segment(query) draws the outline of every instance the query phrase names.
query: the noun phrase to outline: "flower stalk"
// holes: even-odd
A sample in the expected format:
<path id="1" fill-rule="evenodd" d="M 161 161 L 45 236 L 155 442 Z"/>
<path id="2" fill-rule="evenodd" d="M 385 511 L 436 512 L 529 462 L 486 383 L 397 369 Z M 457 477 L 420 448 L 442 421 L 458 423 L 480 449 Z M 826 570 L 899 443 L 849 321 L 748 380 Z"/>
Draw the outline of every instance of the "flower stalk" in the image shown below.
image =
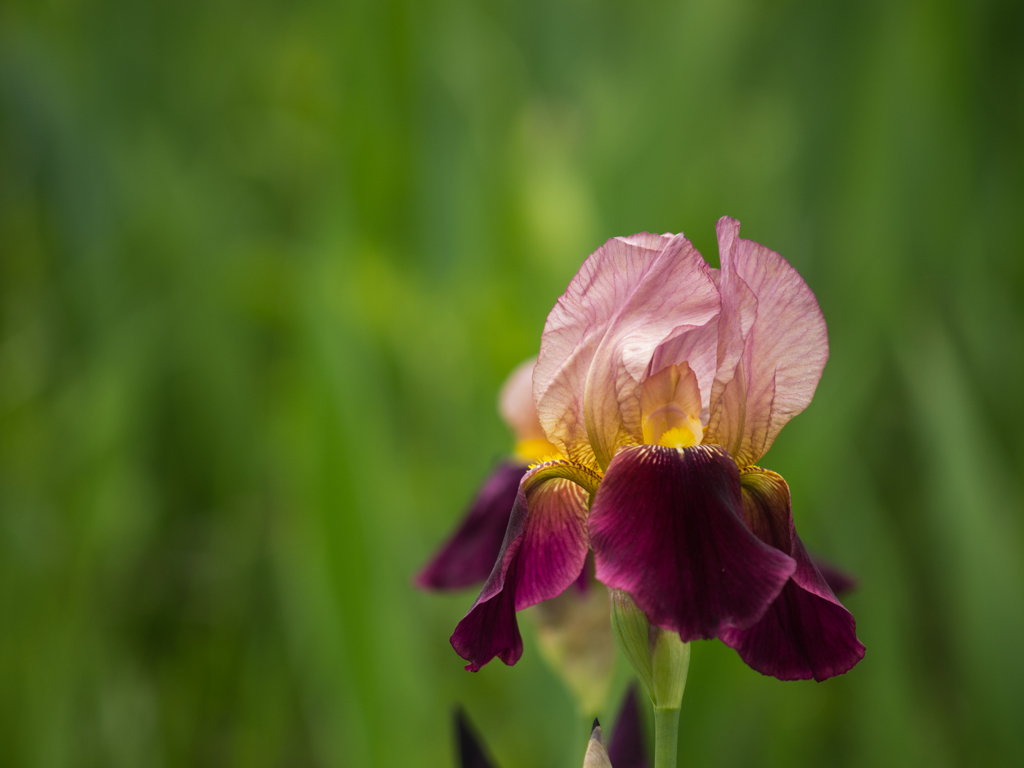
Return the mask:
<path id="1" fill-rule="evenodd" d="M 643 612 L 624 590 L 611 590 L 612 618 L 613 631 L 627 659 L 639 678 L 654 706 L 655 724 L 655 768 L 675 768 L 677 761 L 678 724 L 681 704 L 685 689 L 690 657 L 690 644 L 682 642 L 677 633 L 652 626 Z"/>
<path id="2" fill-rule="evenodd" d="M 678 728 L 680 708 L 662 709 L 655 707 L 655 768 L 676 768 L 677 762 Z"/>

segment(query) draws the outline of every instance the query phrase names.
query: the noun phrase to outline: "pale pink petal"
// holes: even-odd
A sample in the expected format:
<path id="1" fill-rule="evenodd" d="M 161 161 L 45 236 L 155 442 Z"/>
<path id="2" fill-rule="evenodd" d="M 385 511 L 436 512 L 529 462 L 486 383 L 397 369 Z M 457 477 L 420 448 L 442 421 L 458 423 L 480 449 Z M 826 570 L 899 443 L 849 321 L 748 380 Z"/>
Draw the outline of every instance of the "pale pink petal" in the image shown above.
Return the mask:
<path id="1" fill-rule="evenodd" d="M 509 374 L 500 390 L 498 404 L 500 414 L 515 436 L 517 442 L 521 443 L 534 440 L 546 440 L 538 418 L 533 398 L 533 372 L 537 357 L 532 357 L 522 362 Z"/>
<path id="2" fill-rule="evenodd" d="M 534 393 L 540 420 L 548 439 L 574 460 L 606 467 L 618 446 L 642 441 L 639 390 L 658 346 L 690 329 L 705 326 L 719 311 L 719 296 L 706 263 L 687 238 L 642 234 L 609 240 L 586 260 L 548 317 L 534 378 Z"/>
<path id="3" fill-rule="evenodd" d="M 730 271 L 721 275 L 719 285 L 722 298 L 722 312 L 718 319 L 718 336 L 716 345 L 717 368 L 709 397 L 710 403 L 708 418 L 708 441 L 722 445 L 735 455 L 741 449 L 746 411 L 746 383 L 743 368 L 739 363 L 744 351 L 746 340 L 755 321 L 758 303 L 754 294 L 746 284 L 735 272 Z"/>
<path id="4" fill-rule="evenodd" d="M 707 441 L 721 444 L 731 452 L 741 467 L 754 463 L 768 450 L 781 428 L 810 403 L 828 356 L 827 327 L 815 296 L 798 273 L 779 254 L 759 244 L 739 237 L 740 222 L 724 216 L 717 225 L 722 271 L 720 283 L 723 311 L 720 327 L 719 364 L 714 387 Z M 737 338 L 743 341 L 743 353 L 734 365 Z M 756 315 L 750 327 L 751 295 L 756 298 Z"/>
<path id="5" fill-rule="evenodd" d="M 657 348 L 651 360 L 648 376 L 656 375 L 672 365 L 687 363 L 696 377 L 701 399 L 701 422 L 706 425 L 709 414 L 710 396 L 717 367 L 717 350 L 719 334 L 718 328 L 722 318 L 720 314 L 702 327 L 688 329 L 668 340 Z M 713 276 L 719 270 L 710 270 Z"/>

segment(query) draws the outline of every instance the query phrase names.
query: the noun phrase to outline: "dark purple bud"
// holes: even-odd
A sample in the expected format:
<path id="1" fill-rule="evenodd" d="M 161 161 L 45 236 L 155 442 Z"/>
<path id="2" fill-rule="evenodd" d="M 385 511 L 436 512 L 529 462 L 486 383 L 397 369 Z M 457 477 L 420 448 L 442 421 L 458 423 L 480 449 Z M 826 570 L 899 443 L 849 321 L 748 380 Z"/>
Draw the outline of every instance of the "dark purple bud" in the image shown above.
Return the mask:
<path id="1" fill-rule="evenodd" d="M 636 685 L 631 685 L 627 691 L 616 719 L 608 751 L 609 757 L 614 768 L 648 768 L 648 763 L 644 735 L 637 702 Z"/>
<path id="2" fill-rule="evenodd" d="M 475 733 L 465 714 L 461 708 L 457 708 L 454 713 L 456 743 L 458 748 L 460 762 L 459 763 L 460 768 L 494 768 L 494 764 L 488 757 L 480 740 Z"/>

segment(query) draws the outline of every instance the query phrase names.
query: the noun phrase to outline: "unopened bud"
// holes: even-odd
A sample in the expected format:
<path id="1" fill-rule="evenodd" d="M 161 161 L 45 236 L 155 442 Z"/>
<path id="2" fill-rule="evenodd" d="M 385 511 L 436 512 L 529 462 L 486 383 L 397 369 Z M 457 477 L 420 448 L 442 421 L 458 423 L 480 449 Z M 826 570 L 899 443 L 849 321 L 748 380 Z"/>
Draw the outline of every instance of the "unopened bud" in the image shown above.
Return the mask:
<path id="1" fill-rule="evenodd" d="M 688 670 L 690 651 L 690 645 L 681 641 L 677 633 L 650 625 L 645 614 L 624 590 L 611 590 L 612 627 L 626 657 L 657 709 L 677 709 L 681 706 Z"/>
<path id="2" fill-rule="evenodd" d="M 613 768 L 603 741 L 602 730 L 596 719 L 594 725 L 582 768 Z"/>
<path id="3" fill-rule="evenodd" d="M 654 700 L 653 674 L 650 650 L 650 626 L 646 616 L 634 602 L 627 592 L 620 590 L 610 590 L 611 612 L 611 622 L 614 633 L 627 659 L 650 698 Z"/>
<path id="4" fill-rule="evenodd" d="M 655 694 L 653 698 L 656 708 L 669 709 L 679 709 L 684 694 L 690 658 L 690 645 L 681 641 L 678 634 L 674 632 L 656 628 L 652 635 L 652 663 Z"/>

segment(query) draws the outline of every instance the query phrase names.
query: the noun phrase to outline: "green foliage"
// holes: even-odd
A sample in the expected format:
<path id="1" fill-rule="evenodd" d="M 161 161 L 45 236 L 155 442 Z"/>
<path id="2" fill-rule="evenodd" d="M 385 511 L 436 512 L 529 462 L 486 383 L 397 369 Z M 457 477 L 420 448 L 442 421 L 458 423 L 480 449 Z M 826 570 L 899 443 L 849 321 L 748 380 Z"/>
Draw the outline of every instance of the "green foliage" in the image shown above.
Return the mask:
<path id="1" fill-rule="evenodd" d="M 1024 761 L 1024 534 L 1021 530 L 1024 410 L 1024 11 L 1010 0 L 911 2 L 524 0 L 406 2 L 13 0 L 0 7 L 0 756 L 3 766 L 451 766 L 450 706 L 462 702 L 503 767 L 579 765 L 588 732 L 527 634 L 523 662 L 465 674 L 446 639 L 473 597 L 418 595 L 408 583 L 509 440 L 493 408 L 497 388 L 511 366 L 535 352 L 546 313 L 586 254 L 611 235 L 682 230 L 714 261 L 714 220 L 726 213 L 742 220 L 743 234 L 783 252 L 816 290 L 829 324 L 833 353 L 813 405 L 787 428 L 763 463 L 788 478 L 801 534 L 810 548 L 860 575 L 860 590 L 848 598 L 868 655 L 849 675 L 819 685 L 762 679 L 719 643 L 696 643 L 680 724 L 680 760 L 689 766 L 1021 765 Z"/>

